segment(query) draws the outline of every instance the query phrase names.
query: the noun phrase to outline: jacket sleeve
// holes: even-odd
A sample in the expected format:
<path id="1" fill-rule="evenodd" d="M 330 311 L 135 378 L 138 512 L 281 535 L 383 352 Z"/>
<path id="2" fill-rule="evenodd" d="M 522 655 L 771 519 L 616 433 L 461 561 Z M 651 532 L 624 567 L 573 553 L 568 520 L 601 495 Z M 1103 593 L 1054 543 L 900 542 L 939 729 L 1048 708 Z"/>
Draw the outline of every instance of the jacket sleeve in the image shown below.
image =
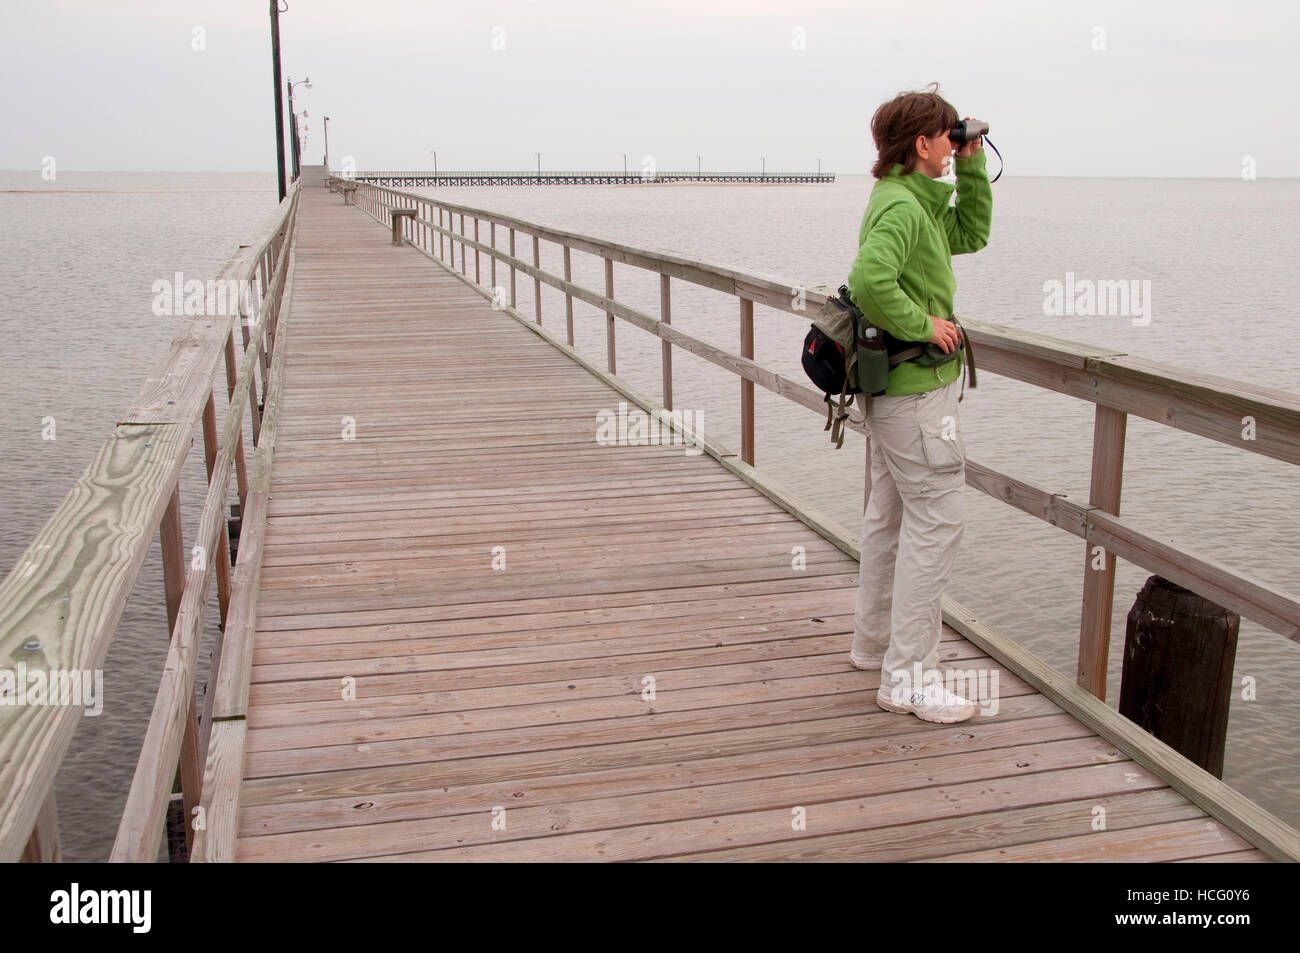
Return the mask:
<path id="1" fill-rule="evenodd" d="M 934 336 L 934 327 L 926 311 L 915 303 L 901 288 L 898 280 L 905 263 L 919 241 L 921 212 L 905 202 L 896 202 L 883 210 L 864 238 L 850 272 L 847 283 L 851 298 L 871 322 L 903 341 L 928 341 Z"/>
<path id="2" fill-rule="evenodd" d="M 955 206 L 950 206 L 945 210 L 942 220 L 952 254 L 972 253 L 986 247 L 990 233 L 992 212 L 992 191 L 987 172 L 985 151 L 981 148 L 968 158 L 954 158 L 954 170 L 957 177 Z"/>

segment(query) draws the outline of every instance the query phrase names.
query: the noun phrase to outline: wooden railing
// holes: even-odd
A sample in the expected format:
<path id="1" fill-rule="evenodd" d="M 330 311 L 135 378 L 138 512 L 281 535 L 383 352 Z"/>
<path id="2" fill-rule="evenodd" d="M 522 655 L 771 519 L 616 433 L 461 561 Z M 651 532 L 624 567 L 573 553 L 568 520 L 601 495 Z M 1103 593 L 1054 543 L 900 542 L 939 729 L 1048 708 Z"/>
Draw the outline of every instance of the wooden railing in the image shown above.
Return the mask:
<path id="1" fill-rule="evenodd" d="M 1300 638 L 1300 598 L 1166 538 L 1149 535 L 1119 515 L 1127 418 L 1131 415 L 1292 464 L 1300 464 L 1300 399 L 1294 394 L 1180 369 L 1100 348 L 963 318 L 981 369 L 1094 403 L 1095 407 L 1090 496 L 1086 506 L 968 458 L 965 475 L 969 485 L 1086 541 L 1077 682 L 1099 699 L 1105 699 L 1116 557 L 1124 558 L 1293 640 Z M 370 215 L 391 228 L 392 208 L 414 209 L 417 214 L 400 225 L 405 238 L 418 249 L 454 270 L 459 247 L 462 277 L 472 254 L 475 286 L 487 296 L 495 293 L 498 261 L 508 269 L 508 307 L 515 316 L 517 273 L 534 279 L 534 324 L 542 324 L 540 285 L 546 284 L 565 293 L 566 345 L 573 351 L 573 299 L 584 301 L 606 312 L 608 374 L 616 374 L 615 317 L 662 339 L 662 409 L 672 410 L 672 346 L 680 347 L 737 375 L 740 381 L 741 460 L 754 466 L 754 384 L 825 416 L 823 395 L 754 361 L 753 310 L 755 302 L 808 319 L 829 291 L 663 252 L 647 250 L 360 181 L 355 201 Z M 673 278 L 735 296 L 738 310 L 738 352 L 724 351 L 671 325 L 671 282 Z M 660 314 L 656 318 L 617 300 L 612 280 L 615 261 L 660 275 Z M 589 253 L 604 260 L 604 294 L 572 282 L 572 250 Z M 555 275 L 540 267 L 539 243 L 544 240 L 563 248 L 564 275 Z M 531 240 L 531 263 L 516 255 L 517 236 Z M 497 228 L 507 231 L 508 248 L 497 248 Z M 1104 569 L 1092 569 L 1098 546 L 1104 554 Z M 848 426 L 865 434 L 861 419 L 853 418 Z"/>
<path id="2" fill-rule="evenodd" d="M 258 528 L 257 467 L 273 440 L 278 385 L 274 370 L 283 354 L 278 328 L 299 194 L 295 184 L 259 246 L 242 246 L 218 275 L 216 288 L 249 287 L 249 297 L 237 293 L 238 307 L 183 320 L 167 353 L 96 457 L 0 586 L 0 657 L 52 670 L 91 671 L 100 669 L 155 533 L 161 544 L 165 597 L 171 638 L 155 702 L 111 854 L 115 861 L 153 861 L 158 855 L 173 785 L 179 771 L 189 847 L 204 824 L 200 803 L 203 771 L 212 726 L 215 691 L 206 692 L 204 717 L 198 718 L 195 678 L 205 611 L 214 574 L 223 633 L 213 650 L 213 678 L 227 674 L 229 656 L 239 654 L 241 607 L 256 597 L 246 570 L 260 554 L 247 539 Z M 53 781 L 83 712 L 79 707 L 60 705 L 0 707 L 0 861 L 60 859 Z M 208 489 L 191 548 L 184 548 L 178 482 L 196 430 L 202 428 Z M 233 580 L 227 538 L 227 501 L 232 470 L 235 476 L 243 528 Z M 223 358 L 228 406 L 219 430 L 213 393 Z M 257 455 L 251 486 L 245 462 L 244 422 L 247 416 Z M 237 325 L 241 342 L 237 353 L 234 334 Z"/>
<path id="3" fill-rule="evenodd" d="M 452 170 L 448 171 L 392 170 L 369 170 L 353 172 L 347 179 L 389 185 L 414 181 L 442 184 L 453 184 L 533 181 L 546 183 L 565 182 L 616 182 L 625 183 L 691 181 L 774 183 L 809 183 L 826 184 L 835 182 L 836 173 L 784 171 L 761 172 L 724 172 L 583 170 Z"/>

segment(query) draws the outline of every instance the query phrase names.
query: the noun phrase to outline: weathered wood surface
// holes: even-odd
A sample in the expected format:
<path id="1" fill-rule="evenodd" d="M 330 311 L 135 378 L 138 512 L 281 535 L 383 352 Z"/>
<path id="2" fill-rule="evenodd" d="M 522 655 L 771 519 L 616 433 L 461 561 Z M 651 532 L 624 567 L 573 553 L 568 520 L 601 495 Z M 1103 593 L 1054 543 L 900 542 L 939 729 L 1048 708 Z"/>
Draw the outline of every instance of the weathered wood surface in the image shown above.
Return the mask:
<path id="1" fill-rule="evenodd" d="M 681 446 L 599 446 L 596 414 L 617 409 L 621 396 L 412 248 L 396 248 L 375 221 L 321 192 L 302 195 L 293 295 L 268 506 L 246 722 L 222 722 L 243 751 L 236 860 L 926 859 L 960 857 L 1255 860 L 1260 852 L 946 626 L 940 657 L 943 668 L 1000 668 L 998 712 L 943 727 L 880 711 L 873 702 L 880 676 L 848 665 L 857 562 L 708 455 L 687 455 Z M 1106 808 L 1106 831 L 1093 830 L 1098 806 Z M 804 548 L 806 568 L 792 568 L 794 547 Z M 504 547 L 504 568 L 493 568 L 494 547 Z"/>
<path id="2" fill-rule="evenodd" d="M 1286 392 L 1144 362 L 1088 345 L 966 319 L 964 323 L 979 346 L 983 368 L 1096 403 L 1098 420 L 1106 422 L 1100 463 L 1110 457 L 1127 412 L 1248 449 L 1300 463 L 1300 399 Z M 613 367 L 613 317 L 660 337 L 664 354 L 664 406 L 671 398 L 671 348 L 683 349 L 743 378 L 742 391 L 752 382 L 824 416 L 824 401 L 814 389 L 767 369 L 740 354 L 707 343 L 670 326 L 666 311 L 658 319 L 612 298 L 612 269 L 614 260 L 660 273 L 663 283 L 674 277 L 784 310 L 806 309 L 805 295 L 785 296 L 782 287 L 816 298 L 830 290 L 753 275 L 698 261 L 690 271 L 677 267 L 682 259 L 670 253 L 624 246 L 485 211 L 440 203 L 438 225 L 430 218 L 423 224 L 438 231 L 441 253 L 443 210 L 488 222 L 492 236 L 498 223 L 562 245 L 567 263 L 574 248 L 603 256 L 606 272 L 605 295 L 574 285 L 569 264 L 561 278 L 513 256 L 495 248 L 495 239 L 474 249 L 490 256 L 493 287 L 497 261 L 564 292 L 570 311 L 574 296 L 607 312 L 608 367 Z M 1088 540 L 1088 552 L 1103 546 L 1109 561 L 1121 557 L 1200 593 L 1289 638 L 1300 639 L 1300 600 L 1250 573 L 1220 563 L 1187 546 L 1150 533 L 1095 506 L 1086 507 L 968 459 L 968 484 Z M 1113 570 L 1097 578 L 1089 568 L 1081 622 L 1080 666 L 1085 682 L 1100 692 L 1096 677 L 1106 647 L 1101 628 Z M 410 202 L 405 192 L 365 185 L 363 208 L 386 223 L 387 202 Z M 1248 421 L 1269 430 L 1264 442 L 1237 429 Z M 847 427 L 864 433 L 862 422 L 850 416 Z M 1098 485 L 1118 486 L 1119 471 Z M 579 360 L 597 375 L 604 373 Z M 864 499 L 870 483 L 864 479 Z"/>

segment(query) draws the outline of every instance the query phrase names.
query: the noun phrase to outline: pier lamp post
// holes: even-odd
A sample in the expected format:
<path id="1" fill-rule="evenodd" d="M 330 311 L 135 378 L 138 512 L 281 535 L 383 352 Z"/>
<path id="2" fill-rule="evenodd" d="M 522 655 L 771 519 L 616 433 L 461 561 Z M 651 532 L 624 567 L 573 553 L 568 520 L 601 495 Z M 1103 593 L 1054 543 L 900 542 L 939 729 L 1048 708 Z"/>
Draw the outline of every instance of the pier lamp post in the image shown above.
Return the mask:
<path id="1" fill-rule="evenodd" d="M 762 157 L 761 161 L 762 163 L 762 169 L 761 176 L 765 179 L 765 157 Z"/>
<path id="2" fill-rule="evenodd" d="M 623 152 L 623 157 L 624 175 L 626 178 L 627 174 L 627 154 Z"/>
<path id="3" fill-rule="evenodd" d="M 296 86 L 303 86 L 307 89 L 312 89 L 312 84 L 308 78 L 296 83 L 290 79 L 287 81 L 289 110 L 291 118 L 291 124 L 293 168 L 293 178 L 297 179 L 300 173 L 299 152 L 299 143 L 296 126 L 296 118 L 293 105 L 293 91 Z"/>
<path id="4" fill-rule="evenodd" d="M 269 0 L 269 6 L 271 25 L 271 34 L 276 145 L 277 176 L 279 199 L 283 201 L 287 193 L 284 147 L 283 108 L 281 97 L 281 68 L 279 42 L 279 0 Z"/>
<path id="5" fill-rule="evenodd" d="M 438 174 L 437 167 L 437 155 L 436 150 L 430 150 L 433 157 L 434 177 L 434 184 L 436 187 L 437 183 Z"/>
<path id="6" fill-rule="evenodd" d="M 328 124 L 330 116 L 323 116 L 324 134 L 324 163 L 327 177 L 329 172 L 328 145 Z"/>
<path id="7" fill-rule="evenodd" d="M 701 156 L 697 154 L 697 178 L 700 178 L 702 174 L 702 167 L 701 163 L 702 161 Z"/>
<path id="8" fill-rule="evenodd" d="M 290 165 L 291 181 L 299 179 L 299 139 L 297 127 L 297 115 L 291 112 L 290 117 Z"/>
<path id="9" fill-rule="evenodd" d="M 537 160 L 537 175 L 540 183 L 540 152 L 535 153 Z"/>

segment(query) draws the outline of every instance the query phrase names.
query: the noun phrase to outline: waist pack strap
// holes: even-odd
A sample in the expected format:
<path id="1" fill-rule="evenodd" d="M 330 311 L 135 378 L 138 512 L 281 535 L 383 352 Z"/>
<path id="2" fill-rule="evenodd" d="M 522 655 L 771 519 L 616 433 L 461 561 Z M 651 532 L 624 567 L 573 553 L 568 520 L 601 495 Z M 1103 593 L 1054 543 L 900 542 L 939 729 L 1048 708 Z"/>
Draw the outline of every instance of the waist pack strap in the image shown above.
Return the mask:
<path id="1" fill-rule="evenodd" d="M 823 431 L 829 430 L 831 434 L 831 439 L 837 450 L 842 446 L 845 435 L 846 425 L 849 415 L 848 405 L 852 397 L 847 391 L 847 379 L 839 397 L 837 406 L 829 393 L 824 396 L 824 400 L 827 405 L 827 421 Z"/>
<path id="2" fill-rule="evenodd" d="M 961 389 L 958 399 L 959 403 L 964 395 L 966 371 L 969 365 L 970 383 L 972 389 L 977 387 L 976 365 L 973 353 L 973 344 L 955 316 L 951 319 L 960 331 L 965 346 L 966 360 L 962 367 L 963 373 Z"/>
<path id="3" fill-rule="evenodd" d="M 896 353 L 889 357 L 889 365 L 894 366 L 920 356 L 925 352 L 923 346 L 916 346 Z"/>

